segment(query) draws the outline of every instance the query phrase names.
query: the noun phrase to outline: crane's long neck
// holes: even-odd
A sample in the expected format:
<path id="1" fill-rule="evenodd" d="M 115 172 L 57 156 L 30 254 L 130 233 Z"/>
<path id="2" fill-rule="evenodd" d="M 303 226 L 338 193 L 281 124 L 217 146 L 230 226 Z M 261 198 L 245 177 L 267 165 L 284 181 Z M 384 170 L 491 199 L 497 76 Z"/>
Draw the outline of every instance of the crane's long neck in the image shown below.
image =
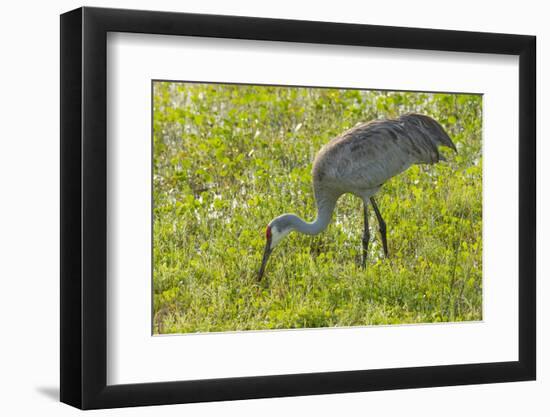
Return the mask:
<path id="1" fill-rule="evenodd" d="M 312 222 L 307 222 L 293 214 L 287 215 L 289 223 L 292 225 L 293 229 L 301 233 L 309 235 L 317 235 L 326 229 L 331 220 L 336 203 L 336 199 L 320 199 L 316 201 L 317 205 L 317 218 Z"/>

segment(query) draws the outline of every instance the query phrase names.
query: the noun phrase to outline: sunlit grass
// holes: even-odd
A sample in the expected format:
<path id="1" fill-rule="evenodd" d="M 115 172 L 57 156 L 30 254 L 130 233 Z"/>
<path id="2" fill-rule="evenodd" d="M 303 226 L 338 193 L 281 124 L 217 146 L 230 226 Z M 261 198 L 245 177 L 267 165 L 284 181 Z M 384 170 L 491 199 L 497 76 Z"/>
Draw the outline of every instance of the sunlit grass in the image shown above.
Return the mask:
<path id="1" fill-rule="evenodd" d="M 482 217 L 481 96 L 323 89 L 310 89 L 155 82 L 154 93 L 154 332 L 163 333 L 292 328 L 478 320 L 482 318 Z M 265 242 L 265 227 L 273 217 L 291 211 L 311 221 L 316 216 L 311 186 L 311 162 L 323 143 L 359 122 L 395 116 L 411 111 L 431 115 L 444 126 L 459 149 L 458 155 L 443 150 L 449 162 L 430 166 L 415 166 L 386 183 L 378 195 L 378 203 L 388 226 L 389 259 L 384 259 L 374 215 L 370 217 L 372 239 L 367 270 L 359 268 L 361 250 L 362 202 L 349 194 L 340 199 L 330 227 L 316 238 L 293 233 L 273 253 L 262 284 L 255 282 Z"/>

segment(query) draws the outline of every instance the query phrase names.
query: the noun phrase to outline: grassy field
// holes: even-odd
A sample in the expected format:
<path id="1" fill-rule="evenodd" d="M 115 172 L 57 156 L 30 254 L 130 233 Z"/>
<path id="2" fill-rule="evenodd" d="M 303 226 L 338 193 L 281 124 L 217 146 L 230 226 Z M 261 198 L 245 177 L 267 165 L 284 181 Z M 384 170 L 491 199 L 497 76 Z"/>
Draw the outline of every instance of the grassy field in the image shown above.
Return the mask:
<path id="1" fill-rule="evenodd" d="M 478 320 L 482 318 L 482 147 L 481 135 L 482 96 L 442 94 L 154 82 L 154 256 L 154 334 L 259 329 L 273 329 Z M 388 227 L 389 260 L 384 258 L 373 210 L 370 219 L 372 237 L 367 270 L 360 269 L 362 221 L 362 202 L 348 194 L 340 199 L 331 224 L 320 236 L 310 237 L 293 233 L 273 252 L 263 281 L 258 285 L 256 278 L 264 247 L 266 226 L 274 217 L 291 211 L 310 221 L 316 216 L 311 185 L 311 164 L 317 151 L 333 137 L 360 122 L 393 117 L 412 111 L 431 115 L 443 125 L 458 148 L 458 154 L 442 148 L 449 162 L 430 166 L 415 166 L 385 184 L 376 198 Z"/>

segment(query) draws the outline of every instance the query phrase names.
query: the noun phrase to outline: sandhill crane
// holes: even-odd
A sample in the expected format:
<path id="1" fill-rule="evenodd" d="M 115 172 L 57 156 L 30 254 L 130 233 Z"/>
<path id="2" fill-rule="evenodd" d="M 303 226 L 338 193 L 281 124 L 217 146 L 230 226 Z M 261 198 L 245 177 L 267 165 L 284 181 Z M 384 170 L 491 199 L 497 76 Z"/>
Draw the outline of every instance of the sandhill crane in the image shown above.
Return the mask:
<path id="1" fill-rule="evenodd" d="M 378 222 L 385 256 L 388 256 L 386 233 L 386 226 L 376 202 L 373 196 L 387 180 L 401 173 L 414 164 L 433 164 L 446 159 L 439 153 L 438 146 L 445 146 L 457 152 L 455 145 L 439 123 L 429 116 L 418 114 L 406 114 L 396 119 L 377 120 L 356 126 L 333 139 L 321 148 L 314 161 L 312 170 L 314 195 L 317 208 L 317 218 L 312 222 L 307 222 L 294 214 L 284 214 L 272 220 L 266 228 L 266 244 L 262 261 L 257 280 L 262 279 L 268 259 L 273 250 L 292 230 L 309 235 L 316 235 L 324 231 L 329 224 L 338 199 L 343 193 L 351 193 L 362 199 L 364 223 L 362 242 L 363 247 L 362 267 L 366 266 L 368 246 L 370 237 L 368 222 L 368 203 L 372 205 Z"/>

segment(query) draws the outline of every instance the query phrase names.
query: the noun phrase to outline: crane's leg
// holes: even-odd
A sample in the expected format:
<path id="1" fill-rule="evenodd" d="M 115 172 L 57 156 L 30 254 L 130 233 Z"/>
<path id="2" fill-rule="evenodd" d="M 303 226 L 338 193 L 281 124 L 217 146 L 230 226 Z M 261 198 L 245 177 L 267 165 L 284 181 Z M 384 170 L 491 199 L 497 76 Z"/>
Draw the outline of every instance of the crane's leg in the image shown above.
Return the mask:
<path id="1" fill-rule="evenodd" d="M 388 257 L 387 239 L 386 234 L 386 224 L 382 217 L 374 197 L 370 197 L 370 200 L 373 207 L 379 224 L 379 228 L 383 245 L 383 246 L 385 257 Z"/>
<path id="2" fill-rule="evenodd" d="M 364 228 L 362 240 L 363 248 L 363 252 L 362 265 L 363 269 L 366 268 L 367 255 L 368 251 L 368 247 L 370 238 L 370 234 L 368 224 L 368 209 L 367 211 L 368 203 L 366 202 L 365 201 L 363 205 L 364 209 Z"/>

